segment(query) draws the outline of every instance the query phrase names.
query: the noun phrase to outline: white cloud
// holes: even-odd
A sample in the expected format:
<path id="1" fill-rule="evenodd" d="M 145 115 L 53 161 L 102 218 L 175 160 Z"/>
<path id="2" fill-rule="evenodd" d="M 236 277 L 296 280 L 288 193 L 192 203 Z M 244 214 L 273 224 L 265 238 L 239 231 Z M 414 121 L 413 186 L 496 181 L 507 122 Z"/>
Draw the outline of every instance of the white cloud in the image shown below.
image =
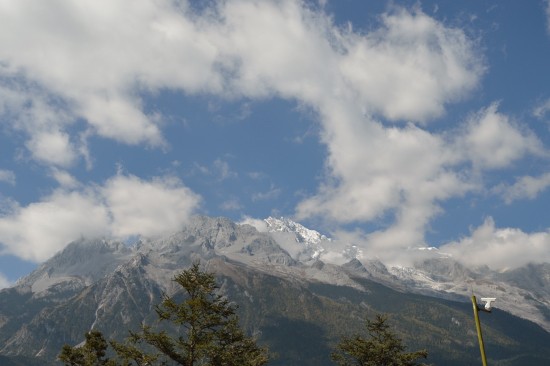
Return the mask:
<path id="1" fill-rule="evenodd" d="M 260 219 L 256 219 L 248 216 L 246 216 L 237 224 L 243 225 L 245 224 L 253 226 L 257 230 L 260 232 L 267 232 L 268 228 L 267 224 L 264 220 Z"/>
<path id="2" fill-rule="evenodd" d="M 1 273 L 0 274 L 0 289 L 6 288 L 11 286 L 12 285 L 10 281 Z"/>
<path id="3" fill-rule="evenodd" d="M 550 172 L 537 177 L 525 176 L 518 179 L 514 184 L 509 186 L 505 185 L 500 185 L 494 188 L 494 192 L 501 195 L 507 204 L 509 204 L 516 200 L 523 199 L 533 199 L 550 186 Z"/>
<path id="4" fill-rule="evenodd" d="M 71 1 L 61 1 L 46 6 L 23 0 L 17 3 L 1 2 L 0 7 L 0 77 L 11 80 L 7 88 L 23 92 L 31 85 L 61 103 L 70 117 L 69 124 L 82 117 L 97 134 L 126 143 L 133 144 L 144 142 L 156 146 L 162 144 L 161 133 L 154 118 L 144 114 L 139 98 L 135 93 L 146 92 L 160 88 L 183 88 L 189 91 L 203 90 L 214 86 L 216 77 L 211 71 L 216 48 L 206 38 L 208 34 L 197 32 L 197 26 L 191 20 L 185 2 L 179 7 L 168 1 L 120 1 L 105 3 L 84 1 L 75 6 Z M 54 131 L 61 131 L 59 125 L 52 121 Z M 6 34 L 18 34 L 17 40 Z M 34 130 L 28 128 L 28 132 L 32 135 Z M 12 110 L 25 109 L 21 106 Z"/>
<path id="5" fill-rule="evenodd" d="M 298 2 L 226 2 L 221 12 L 224 16 L 227 38 L 222 54 L 227 55 L 226 65 L 236 77 L 230 80 L 230 87 L 248 97 L 277 95 L 302 101 L 318 112 L 323 126 L 322 138 L 329 152 L 327 181 L 321 185 L 317 195 L 301 203 L 296 210 L 300 218 L 317 215 L 334 222 L 370 221 L 396 209 L 396 227 L 372 237 L 373 241 L 403 246 L 413 242 L 422 242 L 425 225 L 439 211 L 436 201 L 462 194 L 473 187 L 449 168 L 458 160 L 455 153 L 444 148 L 448 142 L 415 126 L 387 128 L 369 116 L 376 113 L 390 119 L 406 119 L 424 122 L 443 113 L 447 104 L 465 97 L 467 92 L 475 88 L 484 69 L 483 61 L 472 42 L 460 30 L 447 28 L 420 11 L 410 12 L 400 9 L 384 16 L 382 28 L 366 35 L 335 28 L 329 17 L 301 7 Z"/>
<path id="6" fill-rule="evenodd" d="M 301 1 L 234 1 L 224 2 L 220 12 L 225 21 L 220 25 L 219 32 L 224 35 L 220 47 L 223 67 L 230 73 L 229 86 L 236 93 L 255 98 L 276 95 L 292 99 L 296 98 L 308 102 L 314 101 L 327 92 L 322 87 L 334 82 L 338 66 L 337 62 L 340 55 L 331 45 L 329 39 L 338 30 L 333 27 L 329 18 L 306 8 Z"/>
<path id="7" fill-rule="evenodd" d="M 105 137 L 114 139 L 129 144 L 135 144 L 146 142 L 154 146 L 158 146 L 163 144 L 163 140 L 159 129 L 153 122 L 155 120 L 147 116 L 141 111 L 140 103 L 126 98 L 117 96 L 106 98 L 102 96 L 97 97 L 93 95 L 82 102 L 81 112 L 99 135 Z"/>
<path id="8" fill-rule="evenodd" d="M 16 177 L 14 172 L 13 171 L 0 169 L 0 182 L 4 182 L 9 184 L 11 185 L 15 185 L 16 181 Z"/>
<path id="9" fill-rule="evenodd" d="M 255 180 L 259 180 L 267 178 L 267 174 L 266 174 L 262 172 L 251 172 L 247 173 L 247 175 L 250 179 Z"/>
<path id="10" fill-rule="evenodd" d="M 281 189 L 276 187 L 275 185 L 271 184 L 270 188 L 267 191 L 263 192 L 257 192 L 253 194 L 252 193 L 251 200 L 254 202 L 261 201 L 272 200 L 278 197 L 281 193 Z"/>
<path id="11" fill-rule="evenodd" d="M 51 172 L 51 175 L 57 182 L 62 188 L 72 189 L 78 187 L 80 183 L 72 176 L 69 172 L 55 168 L 53 168 Z"/>
<path id="12" fill-rule="evenodd" d="M 0 123 L 4 122 L 16 130 L 24 132 L 28 138 L 26 146 L 34 159 L 46 164 L 68 167 L 74 163 L 77 156 L 76 149 L 69 136 L 64 130 L 71 118 L 70 114 L 57 105 L 55 100 L 47 97 L 42 91 L 35 87 L 15 85 L 0 85 Z M 0 78 L 3 71 L 0 67 Z"/>
<path id="13" fill-rule="evenodd" d="M 213 177 L 219 182 L 223 181 L 228 179 L 237 178 L 238 176 L 237 172 L 233 171 L 230 166 L 228 162 L 220 158 L 216 158 L 209 166 L 202 165 L 196 162 L 194 164 L 193 170 L 198 172 L 201 174 Z"/>
<path id="14" fill-rule="evenodd" d="M 403 246 L 422 243 L 425 226 L 438 211 L 437 201 L 462 194 L 472 187 L 450 168 L 458 158 L 447 148 L 445 139 L 414 126 L 387 128 L 369 115 L 378 114 L 390 119 L 410 119 L 424 122 L 443 113 L 446 104 L 460 99 L 476 86 L 484 67 L 473 43 L 459 30 L 447 28 L 419 11 L 411 13 L 403 10 L 383 17 L 383 28 L 364 36 L 334 28 L 328 19 L 312 15 L 289 2 L 285 8 L 272 10 L 269 20 L 258 16 L 262 8 L 273 5 L 252 6 L 248 4 L 249 9 L 241 8 L 234 27 L 242 40 L 249 39 L 258 43 L 242 43 L 247 48 L 238 52 L 248 57 L 243 57 L 240 78 L 234 82 L 243 91 L 254 90 L 256 94 L 263 95 L 271 89 L 279 95 L 296 98 L 310 105 L 319 113 L 323 127 L 322 137 L 328 148 L 327 177 L 316 195 L 300 203 L 297 209 L 297 217 L 303 218 L 317 215 L 336 223 L 373 221 L 389 213 L 395 214 L 395 227 L 371 236 L 373 243 Z M 270 51 L 262 52 L 261 41 L 257 41 L 249 34 L 256 34 L 259 26 L 269 34 Z M 290 60 L 284 55 L 298 55 Z M 284 26 L 289 23 L 293 25 L 289 30 Z M 242 14 L 255 13 L 254 17 Z"/>
<path id="15" fill-rule="evenodd" d="M 104 186 L 89 186 L 78 190 L 60 189 L 38 202 L 32 203 L 24 207 L 16 206 L 5 208 L 5 212 L 0 218 L 0 241 L 3 245 L 2 252 L 12 254 L 24 259 L 35 261 L 43 261 L 70 242 L 82 236 L 89 237 L 108 235 L 122 238 L 134 235 L 153 236 L 163 232 L 175 231 L 187 220 L 199 203 L 199 197 L 174 178 L 157 178 L 147 182 L 134 176 L 117 175 L 106 182 Z"/>
<path id="16" fill-rule="evenodd" d="M 34 158 L 39 161 L 49 164 L 66 167 L 72 165 L 76 157 L 70 142 L 68 134 L 60 131 L 43 131 L 45 132 L 34 133 L 31 139 L 27 142 L 27 146 L 32 153 Z"/>
<path id="17" fill-rule="evenodd" d="M 224 201 L 220 206 L 221 209 L 226 211 L 230 211 L 241 210 L 243 207 L 239 201 L 239 200 L 235 198 L 231 198 L 231 199 Z"/>
<path id="18" fill-rule="evenodd" d="M 18 207 L 9 214 L 0 217 L 0 242 L 4 245 L 3 252 L 12 254 L 24 259 L 35 261 L 41 261 L 49 258 L 52 254 L 61 249 L 69 242 L 83 236 L 94 236 L 108 233 L 109 223 L 107 209 L 92 192 L 68 192 L 58 191 L 38 202 L 32 203 L 25 207 Z"/>
<path id="19" fill-rule="evenodd" d="M 182 185 L 180 181 L 174 178 L 157 178 L 150 182 L 144 181 L 134 176 L 124 176 L 118 175 L 108 181 L 101 191 L 111 216 L 111 232 L 118 237 L 125 237 L 138 234 L 149 236 L 153 236 L 179 229 L 196 208 L 199 202 L 199 197 L 186 187 Z"/>
<path id="20" fill-rule="evenodd" d="M 199 163 L 195 162 L 193 165 L 193 170 L 205 175 L 209 175 L 212 174 L 210 170 L 207 166 L 200 165 Z"/>
<path id="21" fill-rule="evenodd" d="M 547 99 L 547 100 L 543 102 L 536 106 L 533 110 L 533 115 L 538 118 L 541 119 L 545 117 L 546 115 L 550 110 L 550 99 Z M 550 9 L 550 4 L 549 7 Z"/>
<path id="22" fill-rule="evenodd" d="M 542 155 L 546 153 L 540 142 L 532 132 L 510 121 L 509 117 L 497 112 L 497 104 L 492 105 L 476 114 L 465 123 L 460 133 L 437 135 L 413 125 L 388 128 L 372 119 L 361 116 L 352 104 L 330 105 L 327 101 L 326 108 L 327 143 L 329 148 L 328 172 L 329 176 L 317 194 L 301 202 L 296 209 L 298 218 L 320 216 L 332 222 L 348 223 L 359 222 L 376 222 L 382 218 L 389 223 L 387 227 L 373 232 L 358 239 L 367 251 L 371 250 L 378 251 L 421 246 L 425 245 L 424 235 L 432 219 L 441 212 L 440 202 L 481 188 L 477 175 L 487 169 L 503 168 L 530 154 Z M 478 174 L 472 174 L 471 168 Z"/>
<path id="23" fill-rule="evenodd" d="M 237 173 L 231 170 L 231 169 L 228 162 L 218 158 L 214 161 L 213 166 L 214 169 L 217 173 L 219 181 L 220 180 L 224 180 L 237 177 Z"/>
<path id="24" fill-rule="evenodd" d="M 382 28 L 367 35 L 342 30 L 335 27 L 329 15 L 311 9 L 299 1 L 221 1 L 202 15 L 195 13 L 186 2 L 127 0 L 105 3 L 80 1 L 78 7 L 69 1 L 37 5 L 27 0 L 0 3 L 0 75 L 12 81 L 3 88 L 21 93 L 29 84 L 64 107 L 63 122 L 49 121 L 50 128 L 39 129 L 35 137 L 33 128 L 26 129 L 34 142 L 27 145 L 39 159 L 41 149 L 48 148 L 46 163 L 66 165 L 74 161 L 75 149 L 64 128 L 79 118 L 84 119 L 96 134 L 130 144 L 145 143 L 155 146 L 164 144 L 157 120 L 143 111 L 139 94 L 166 88 L 193 93 L 231 94 L 259 98 L 275 94 L 287 98 L 301 100 L 319 109 L 326 95 L 349 98 L 357 95 L 359 104 L 370 112 L 378 112 L 391 119 L 409 119 L 424 120 L 443 113 L 445 104 L 461 97 L 475 86 L 483 67 L 473 49 L 473 45 L 460 30 L 448 28 L 419 11 L 398 10 L 384 16 Z M 59 152 L 62 148 L 71 153 L 62 161 Z M 48 132 L 50 145 L 39 137 Z M 24 108 L 21 103 L 15 110 Z"/>
<path id="25" fill-rule="evenodd" d="M 329 179 L 321 188 L 318 194 L 302 202 L 298 207 L 297 213 L 299 218 L 320 215 L 334 222 L 375 222 L 386 215 L 393 216 L 392 225 L 387 229 L 373 233 L 368 237 L 367 244 L 380 248 L 403 247 L 423 245 L 423 237 L 426 225 L 440 210 L 437 203 L 448 198 L 461 195 L 473 188 L 472 184 L 463 179 L 459 171 L 455 172 L 451 169 L 458 160 L 454 151 L 448 148 L 449 144 L 442 137 L 432 134 L 412 125 L 402 128 L 386 128 L 373 121 L 366 121 L 356 118 L 356 122 L 347 126 L 343 123 L 338 126 L 329 144 L 331 153 L 329 163 L 330 173 L 335 178 L 332 184 Z"/>
<path id="26" fill-rule="evenodd" d="M 508 117 L 502 114 L 497 111 L 498 105 L 495 103 L 475 115 L 470 119 L 463 137 L 459 140 L 459 144 L 463 144 L 462 150 L 468 153 L 469 157 L 476 168 L 503 168 L 507 166 L 528 154 L 540 155 L 544 155 L 544 149 L 542 144 L 535 134 L 527 129 L 523 130 L 512 122 Z"/>
<path id="27" fill-rule="evenodd" d="M 441 246 L 440 250 L 450 254 L 456 259 L 470 266 L 476 266 L 487 265 L 494 269 L 516 268 L 531 262 L 535 263 L 550 262 L 550 232 L 544 232 L 526 233 L 518 229 L 510 228 L 496 228 L 492 218 L 488 218 L 482 225 L 474 230 L 470 236 L 454 242 Z"/>
<path id="28" fill-rule="evenodd" d="M 68 135 L 67 126 L 80 117 L 88 123 L 86 131 L 129 144 L 144 143 L 158 147 L 164 143 L 157 119 L 144 111 L 139 94 L 166 89 L 252 99 L 278 97 L 297 101 L 315 111 L 320 119 L 322 142 L 327 145 L 326 177 L 315 194 L 297 206 L 298 217 L 320 216 L 334 223 L 370 222 L 390 216 L 390 227 L 364 237 L 367 246 L 399 248 L 423 244 L 425 228 L 440 210 L 439 203 L 479 187 L 468 178 L 467 161 L 478 170 L 503 168 L 529 154 L 542 154 L 539 140 L 531 133 L 522 130 L 493 105 L 472 117 L 458 136 L 431 133 L 420 127 L 445 113 L 446 106 L 462 99 L 477 87 L 486 65 L 475 43 L 461 29 L 451 28 L 417 9 L 411 11 L 396 7 L 381 17 L 381 27 L 365 33 L 336 27 L 330 16 L 296 0 L 269 1 L 221 0 L 208 11 L 196 14 L 186 2 L 131 0 L 107 2 L 84 0 L 75 5 L 69 0 L 37 5 L 27 0 L 0 3 L 0 76 L 10 76 L 14 81 L 3 90 L 14 99 L 12 110 L 25 109 L 23 86 L 31 83 L 48 96 L 38 98 L 52 117 L 39 120 L 35 112 L 23 128 L 29 135 L 28 146 L 36 158 L 46 157 L 44 162 L 64 167 L 73 164 L 79 153 L 89 161 L 86 142 Z M 112 178 L 98 193 L 108 213 L 107 228 L 123 236 L 140 228 L 155 231 L 147 211 L 137 203 L 140 199 L 156 213 L 158 209 L 153 200 L 139 195 L 144 192 L 166 204 L 168 189 L 181 198 L 174 207 L 193 207 L 198 203 L 186 189 L 162 180 L 148 183 L 129 177 Z M 221 160 L 212 167 L 195 166 L 205 174 L 232 175 L 228 165 Z M 275 198 L 279 189 L 272 187 L 268 192 L 254 196 L 253 200 Z M 383 120 L 403 120 L 421 123 L 388 127 Z M 48 100 L 60 98 L 64 113 Z M 123 186 L 137 194 L 130 203 Z M 173 210 L 168 212 L 167 223 L 175 223 Z M 116 221 L 120 229 L 109 226 Z"/>
<path id="29" fill-rule="evenodd" d="M 382 16 L 383 27 L 365 37 L 355 34 L 346 38 L 348 54 L 341 62 L 342 73 L 358 92 L 368 111 L 380 113 L 391 120 L 401 119 L 424 121 L 442 114 L 446 103 L 451 102 L 463 97 L 477 85 L 479 77 L 484 69 L 482 61 L 473 51 L 473 44 L 460 29 L 448 28 L 420 11 L 410 12 L 403 9 L 398 9 L 393 13 Z"/>

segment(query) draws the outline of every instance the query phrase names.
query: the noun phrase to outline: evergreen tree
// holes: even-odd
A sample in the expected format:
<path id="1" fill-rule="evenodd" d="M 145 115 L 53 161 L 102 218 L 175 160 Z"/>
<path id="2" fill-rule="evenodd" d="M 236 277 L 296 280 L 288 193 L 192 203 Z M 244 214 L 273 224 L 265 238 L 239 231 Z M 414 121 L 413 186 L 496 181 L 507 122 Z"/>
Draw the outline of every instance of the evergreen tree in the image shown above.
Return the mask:
<path id="1" fill-rule="evenodd" d="M 86 341 L 82 347 L 71 347 L 68 345 L 64 345 L 60 354 L 58 357 L 66 366 L 114 366 L 117 364 L 105 357 L 108 346 L 107 342 L 101 332 L 93 330 L 85 334 Z"/>
<path id="2" fill-rule="evenodd" d="M 86 337 L 86 344 L 80 348 L 75 348 L 65 345 L 59 359 L 69 366 L 121 365 L 125 366 L 136 365 L 140 366 L 153 365 L 169 365 L 204 366 L 208 365 L 223 366 L 260 366 L 266 364 L 268 360 L 267 349 L 258 346 L 254 340 L 246 335 L 239 325 L 235 306 L 220 294 L 213 274 L 202 271 L 196 262 L 192 267 L 178 274 L 174 279 L 182 288 L 185 296 L 183 301 L 179 302 L 165 294 L 161 303 L 156 308 L 160 321 L 170 321 L 178 327 L 180 333 L 176 338 L 163 330 L 158 331 L 144 324 L 139 332 L 130 332 L 130 336 L 125 343 L 110 342 L 118 358 L 116 362 L 104 358 L 107 345 L 100 332 L 93 332 L 94 338 Z M 89 358 L 92 363 L 88 363 Z"/>
<path id="3" fill-rule="evenodd" d="M 415 362 L 420 358 L 427 358 L 428 352 L 424 350 L 409 353 L 405 352 L 406 347 L 402 343 L 401 339 L 392 331 L 387 323 L 387 317 L 383 315 L 377 315 L 374 321 L 366 319 L 366 324 L 368 339 L 358 335 L 348 338 L 344 338 L 337 346 L 337 351 L 331 354 L 332 359 L 340 366 L 409 366 L 424 365 Z"/>

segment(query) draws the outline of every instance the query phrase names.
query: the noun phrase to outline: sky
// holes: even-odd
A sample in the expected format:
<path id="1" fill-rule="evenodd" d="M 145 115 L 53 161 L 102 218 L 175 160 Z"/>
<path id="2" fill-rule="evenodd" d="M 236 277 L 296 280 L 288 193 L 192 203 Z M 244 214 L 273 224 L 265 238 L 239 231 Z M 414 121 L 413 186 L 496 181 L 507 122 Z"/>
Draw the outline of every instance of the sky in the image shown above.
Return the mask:
<path id="1" fill-rule="evenodd" d="M 501 269 L 518 267 L 530 262 L 550 262 L 550 2 L 543 0 L 467 1 L 263 0 L 108 0 L 54 1 L 0 0 L 0 288 L 9 285 L 79 237 L 108 237 L 130 242 L 141 236 L 152 237 L 175 231 L 193 215 L 223 216 L 241 222 L 283 215 L 340 241 L 358 244 L 365 257 L 394 262 L 415 247 L 437 247 L 463 263 Z"/>

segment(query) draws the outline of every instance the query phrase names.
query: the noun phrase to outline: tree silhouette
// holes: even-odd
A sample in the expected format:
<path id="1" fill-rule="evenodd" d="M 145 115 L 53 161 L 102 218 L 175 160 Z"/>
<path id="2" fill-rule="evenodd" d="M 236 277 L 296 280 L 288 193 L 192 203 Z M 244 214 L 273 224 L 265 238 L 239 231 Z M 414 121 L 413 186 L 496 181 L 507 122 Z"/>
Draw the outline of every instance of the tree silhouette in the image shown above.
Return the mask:
<path id="1" fill-rule="evenodd" d="M 116 361 L 104 358 L 107 344 L 98 331 L 93 338 L 86 337 L 86 344 L 80 348 L 65 345 L 59 358 L 66 365 L 75 366 L 110 365 L 177 365 L 194 366 L 205 365 L 228 366 L 261 366 L 268 362 L 268 349 L 258 346 L 253 338 L 247 336 L 239 325 L 235 305 L 219 293 L 214 274 L 205 272 L 200 269 L 199 263 L 195 263 L 188 269 L 175 276 L 174 281 L 182 287 L 184 300 L 180 302 L 165 294 L 161 303 L 155 308 L 161 322 L 168 321 L 179 327 L 179 334 L 175 337 L 164 330 L 156 330 L 144 324 L 139 332 L 131 332 L 125 343 L 109 342 L 117 355 Z M 97 363 L 87 363 L 89 359 Z M 103 340 L 101 344 L 99 337 Z"/>
<path id="2" fill-rule="evenodd" d="M 107 366 L 116 365 L 113 360 L 110 360 L 105 357 L 108 344 L 101 332 L 95 330 L 85 334 L 86 341 L 82 347 L 71 347 L 68 345 L 64 345 L 60 354 L 58 357 L 65 365 L 74 366 L 98 366 L 103 365 Z"/>
<path id="3" fill-rule="evenodd" d="M 340 366 L 408 366 L 425 365 L 422 363 L 415 363 L 418 358 L 427 358 L 428 352 L 424 350 L 409 353 L 405 352 L 406 348 L 402 343 L 401 339 L 392 331 L 387 323 L 387 316 L 378 314 L 374 320 L 366 319 L 367 339 L 360 335 L 342 339 L 342 340 L 337 346 L 337 350 L 331 354 L 332 359 Z"/>

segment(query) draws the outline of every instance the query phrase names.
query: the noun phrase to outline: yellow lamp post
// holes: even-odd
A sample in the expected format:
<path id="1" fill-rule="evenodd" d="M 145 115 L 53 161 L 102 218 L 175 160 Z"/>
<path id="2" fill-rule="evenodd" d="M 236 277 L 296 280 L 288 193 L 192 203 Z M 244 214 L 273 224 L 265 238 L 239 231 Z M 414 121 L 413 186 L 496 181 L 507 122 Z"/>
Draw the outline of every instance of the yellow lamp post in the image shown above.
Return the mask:
<path id="1" fill-rule="evenodd" d="M 476 297 L 473 294 L 471 299 L 473 307 L 475 321 L 477 332 L 480 350 L 482 362 L 482 366 L 487 366 L 487 362 L 482 334 L 481 326 L 478 313 L 480 310 L 490 313 L 492 308 L 491 303 L 497 299 L 495 298 L 481 298 L 482 301 L 486 302 L 484 308 L 480 308 L 477 303 Z"/>

